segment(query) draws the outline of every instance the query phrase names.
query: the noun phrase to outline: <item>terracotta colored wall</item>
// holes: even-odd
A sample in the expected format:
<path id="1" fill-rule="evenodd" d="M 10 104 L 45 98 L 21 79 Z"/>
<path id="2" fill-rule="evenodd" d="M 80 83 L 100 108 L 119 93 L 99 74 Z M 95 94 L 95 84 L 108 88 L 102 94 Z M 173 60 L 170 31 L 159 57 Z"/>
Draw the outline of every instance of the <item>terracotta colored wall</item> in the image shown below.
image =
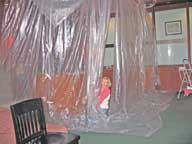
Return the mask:
<path id="1" fill-rule="evenodd" d="M 155 84 L 154 77 L 154 71 L 153 73 L 154 69 L 150 66 L 147 66 L 145 69 L 145 81 L 144 82 L 145 90 L 154 90 L 155 89 L 155 85 L 154 87 Z"/>
<path id="2" fill-rule="evenodd" d="M 103 77 L 106 76 L 111 78 L 112 81 L 113 79 L 113 67 L 109 67 L 111 68 L 104 68 L 103 71 Z"/>
<path id="3" fill-rule="evenodd" d="M 83 74 L 79 77 L 74 75 L 68 74 L 64 74 L 60 75 L 57 75 L 50 80 L 44 75 L 38 75 L 37 80 L 37 86 L 34 94 L 36 98 L 37 97 L 47 97 L 51 102 L 52 100 L 53 104 L 58 112 L 60 112 L 64 110 L 66 110 L 72 115 L 80 113 L 84 110 L 85 102 L 84 98 L 85 98 L 84 94 L 83 81 Z"/>
<path id="4" fill-rule="evenodd" d="M 48 79 L 45 75 L 38 75 L 37 80 L 37 86 L 35 91 L 34 89 L 34 95 L 40 97 L 42 96 L 49 97 L 51 92 L 51 97 L 48 98 L 52 101 L 53 101 L 55 106 L 56 110 L 60 112 L 67 109 L 71 115 L 78 114 L 84 111 L 85 105 L 85 98 L 83 85 L 83 78 L 84 78 L 83 74 L 78 77 L 74 75 L 68 74 L 61 74 L 63 75 L 58 75 L 54 77 L 52 77 L 52 80 Z M 160 84 L 156 87 L 154 87 L 154 83 L 155 82 L 151 81 L 154 77 L 151 67 L 146 67 L 145 72 L 145 89 L 148 90 L 156 89 L 160 90 L 171 91 L 178 91 L 179 89 L 180 83 L 180 79 L 178 70 L 178 66 L 159 66 L 158 69 Z M 113 74 L 113 68 L 107 68 L 109 69 L 104 69 L 103 74 L 103 76 L 109 76 L 112 80 Z"/>
<path id="5" fill-rule="evenodd" d="M 160 81 L 160 84 L 158 88 L 161 90 L 172 91 L 178 91 L 180 86 L 181 82 L 179 75 L 179 69 L 178 71 L 179 66 L 159 66 L 158 69 Z"/>
<path id="6" fill-rule="evenodd" d="M 149 66 L 145 68 L 145 88 L 146 90 L 150 90 L 154 89 L 168 91 L 178 91 L 180 86 L 181 82 L 179 75 L 179 71 L 178 69 L 179 65 L 175 65 L 177 66 L 158 66 L 159 84 L 155 86 L 154 76 L 152 67 Z M 107 69 L 104 69 L 103 74 L 103 76 L 108 76 L 112 78 L 113 76 L 113 69 L 111 68 Z"/>

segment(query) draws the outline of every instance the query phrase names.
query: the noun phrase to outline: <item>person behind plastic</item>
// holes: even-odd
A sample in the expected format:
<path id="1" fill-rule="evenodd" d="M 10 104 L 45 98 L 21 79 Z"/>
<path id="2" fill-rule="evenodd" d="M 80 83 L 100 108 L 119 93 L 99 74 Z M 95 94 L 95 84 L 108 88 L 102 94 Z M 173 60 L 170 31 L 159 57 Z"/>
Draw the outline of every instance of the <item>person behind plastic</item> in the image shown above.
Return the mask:
<path id="1" fill-rule="evenodd" d="M 98 97 L 98 104 L 99 112 L 101 112 L 101 113 L 106 115 L 107 117 L 108 115 L 109 107 L 109 103 L 111 95 L 111 87 L 112 83 L 110 78 L 106 76 L 102 78 L 102 82 L 101 85 L 102 85 L 99 96 Z"/>

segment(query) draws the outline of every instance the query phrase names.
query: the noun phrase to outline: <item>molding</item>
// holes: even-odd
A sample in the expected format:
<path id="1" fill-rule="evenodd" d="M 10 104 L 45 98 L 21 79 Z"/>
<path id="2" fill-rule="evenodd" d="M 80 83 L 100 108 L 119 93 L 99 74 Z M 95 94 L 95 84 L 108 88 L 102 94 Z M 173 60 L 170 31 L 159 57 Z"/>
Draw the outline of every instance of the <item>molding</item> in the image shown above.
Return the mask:
<path id="1" fill-rule="evenodd" d="M 156 44 L 172 44 L 179 43 L 183 43 L 187 42 L 187 39 L 183 38 L 181 39 L 172 39 L 162 40 L 158 40 L 157 39 Z"/>

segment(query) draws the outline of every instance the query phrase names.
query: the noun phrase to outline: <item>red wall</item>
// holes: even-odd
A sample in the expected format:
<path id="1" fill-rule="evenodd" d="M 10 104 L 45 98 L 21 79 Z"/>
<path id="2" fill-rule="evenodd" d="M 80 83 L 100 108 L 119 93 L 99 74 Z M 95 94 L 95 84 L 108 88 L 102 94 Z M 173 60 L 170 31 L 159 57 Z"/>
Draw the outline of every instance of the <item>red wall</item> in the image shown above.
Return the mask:
<path id="1" fill-rule="evenodd" d="M 180 66 L 159 66 L 158 69 L 160 81 L 160 84 L 158 88 L 162 90 L 173 91 L 178 91 L 180 86 L 181 81 L 180 79 L 178 67 Z"/>
<path id="2" fill-rule="evenodd" d="M 153 77 L 154 77 L 152 68 L 150 67 L 146 67 L 145 70 L 145 89 L 148 90 L 154 89 L 168 91 L 172 91 L 177 92 L 179 89 L 181 81 L 179 76 L 178 65 L 174 66 L 158 66 L 158 71 L 159 81 L 158 85 L 154 86 L 155 85 L 153 81 L 152 82 Z M 112 78 L 113 76 L 113 69 L 111 68 L 107 69 L 104 69 L 103 74 L 103 76 L 108 76 Z"/>

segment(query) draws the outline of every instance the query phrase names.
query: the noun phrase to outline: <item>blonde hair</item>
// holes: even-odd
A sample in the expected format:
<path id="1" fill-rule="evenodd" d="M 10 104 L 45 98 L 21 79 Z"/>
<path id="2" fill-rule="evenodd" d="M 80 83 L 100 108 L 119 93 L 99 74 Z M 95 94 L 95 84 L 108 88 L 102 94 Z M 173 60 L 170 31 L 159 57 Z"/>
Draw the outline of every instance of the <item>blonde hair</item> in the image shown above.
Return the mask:
<path id="1" fill-rule="evenodd" d="M 112 83 L 110 77 L 105 76 L 101 79 L 104 80 L 108 81 L 107 82 L 107 86 L 110 88 L 112 85 Z"/>

